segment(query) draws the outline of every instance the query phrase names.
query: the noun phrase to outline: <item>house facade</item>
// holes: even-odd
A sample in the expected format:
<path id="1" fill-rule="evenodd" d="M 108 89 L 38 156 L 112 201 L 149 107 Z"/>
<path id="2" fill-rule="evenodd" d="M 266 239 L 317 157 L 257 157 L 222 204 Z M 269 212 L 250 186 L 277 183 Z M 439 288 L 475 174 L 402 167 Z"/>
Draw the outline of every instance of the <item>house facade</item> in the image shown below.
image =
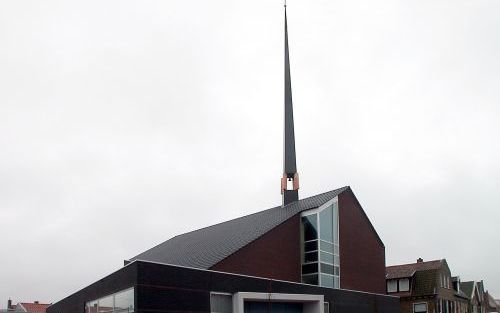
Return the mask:
<path id="1" fill-rule="evenodd" d="M 466 295 L 459 290 L 455 290 L 451 272 L 445 259 L 424 262 L 421 258 L 414 263 L 386 267 L 386 288 L 387 294 L 400 297 L 401 313 L 467 313 L 468 300 Z"/>

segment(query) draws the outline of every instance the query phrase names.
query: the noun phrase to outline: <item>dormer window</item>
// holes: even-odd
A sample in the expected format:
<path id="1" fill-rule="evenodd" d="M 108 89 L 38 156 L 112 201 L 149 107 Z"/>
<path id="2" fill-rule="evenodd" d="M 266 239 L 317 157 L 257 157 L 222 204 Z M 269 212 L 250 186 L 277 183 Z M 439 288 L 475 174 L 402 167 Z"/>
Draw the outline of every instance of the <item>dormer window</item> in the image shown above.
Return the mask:
<path id="1" fill-rule="evenodd" d="M 410 288 L 409 283 L 409 278 L 403 278 L 399 279 L 395 279 L 387 280 L 387 292 L 389 293 L 402 292 L 409 292 Z"/>

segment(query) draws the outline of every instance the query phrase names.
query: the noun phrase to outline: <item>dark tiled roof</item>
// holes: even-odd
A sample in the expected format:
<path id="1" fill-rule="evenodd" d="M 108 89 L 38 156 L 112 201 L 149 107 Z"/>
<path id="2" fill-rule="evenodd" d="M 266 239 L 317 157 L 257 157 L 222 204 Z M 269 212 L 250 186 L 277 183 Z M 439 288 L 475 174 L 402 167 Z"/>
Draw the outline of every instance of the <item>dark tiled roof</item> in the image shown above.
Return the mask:
<path id="1" fill-rule="evenodd" d="M 441 268 L 442 264 L 442 260 L 436 260 L 424 262 L 399 265 L 391 266 L 386 267 L 386 279 L 404 278 L 413 276 L 417 271 L 421 271 Z"/>
<path id="2" fill-rule="evenodd" d="M 472 299 L 472 294 L 474 285 L 474 281 L 469 281 L 467 282 L 461 282 L 460 285 L 460 290 L 470 299 Z"/>
<path id="3" fill-rule="evenodd" d="M 345 187 L 290 203 L 284 207 L 280 206 L 218 224 L 176 236 L 130 259 L 130 261 L 143 260 L 178 265 L 204 269 L 208 269 L 258 238 L 295 215 L 303 211 L 316 208 L 324 204 L 349 188 Z"/>

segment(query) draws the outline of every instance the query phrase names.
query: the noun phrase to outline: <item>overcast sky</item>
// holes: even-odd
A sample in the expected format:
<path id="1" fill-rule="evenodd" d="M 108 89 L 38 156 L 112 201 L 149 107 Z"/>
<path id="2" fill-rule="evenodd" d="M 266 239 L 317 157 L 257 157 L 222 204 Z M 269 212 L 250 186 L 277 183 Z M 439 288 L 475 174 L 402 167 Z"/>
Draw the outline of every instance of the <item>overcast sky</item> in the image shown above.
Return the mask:
<path id="1" fill-rule="evenodd" d="M 0 308 L 7 300 L 55 302 L 120 268 L 125 260 L 177 234 L 279 205 L 282 168 L 283 57 L 283 8 L 281 0 L 147 1 L 0 1 Z M 288 13 L 297 156 L 302 198 L 350 184 L 385 244 L 387 264 L 446 258 L 453 274 L 465 280 L 485 280 L 485 287 L 500 298 L 500 189 L 500 0 L 333 0 L 288 0 Z"/>

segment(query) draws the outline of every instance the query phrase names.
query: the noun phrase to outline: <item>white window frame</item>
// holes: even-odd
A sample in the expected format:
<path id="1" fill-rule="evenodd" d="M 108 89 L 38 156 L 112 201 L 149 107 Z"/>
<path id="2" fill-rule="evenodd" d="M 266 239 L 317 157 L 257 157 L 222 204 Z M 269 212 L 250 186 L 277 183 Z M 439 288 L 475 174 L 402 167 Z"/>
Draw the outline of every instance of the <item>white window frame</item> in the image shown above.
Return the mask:
<path id="1" fill-rule="evenodd" d="M 398 292 L 398 279 L 391 279 L 387 280 L 386 284 L 387 292 L 390 293 L 394 293 Z M 395 290 L 390 290 L 389 287 L 389 283 L 391 283 L 391 282 L 395 283 Z"/>
<path id="2" fill-rule="evenodd" d="M 410 290 L 410 279 L 408 278 L 400 278 L 402 279 L 398 279 L 398 292 L 409 292 Z M 402 290 L 401 288 L 401 284 L 400 284 L 402 280 L 406 280 L 408 282 L 407 285 L 407 290 Z"/>
<path id="3" fill-rule="evenodd" d="M 412 312 L 415 313 L 416 313 L 418 312 L 415 312 L 415 306 L 418 305 L 424 304 L 426 308 L 426 311 L 424 312 L 428 313 L 429 312 L 429 308 L 427 302 L 420 302 L 416 303 L 413 303 L 412 308 Z M 419 311 L 418 313 L 421 313 Z"/>

